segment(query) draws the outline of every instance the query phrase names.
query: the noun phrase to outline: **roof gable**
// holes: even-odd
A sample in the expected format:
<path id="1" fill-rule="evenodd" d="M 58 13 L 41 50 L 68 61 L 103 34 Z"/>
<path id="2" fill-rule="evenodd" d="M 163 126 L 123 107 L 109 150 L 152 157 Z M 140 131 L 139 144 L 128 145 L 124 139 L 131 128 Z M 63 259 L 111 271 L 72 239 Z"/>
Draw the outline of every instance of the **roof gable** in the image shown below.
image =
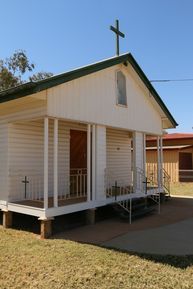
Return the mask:
<path id="1" fill-rule="evenodd" d="M 161 108 L 167 117 L 170 121 L 173 127 L 175 127 L 178 125 L 175 120 L 154 88 L 138 64 L 134 58 L 131 53 L 125 54 L 108 59 L 86 66 L 64 73 L 39 81 L 35 82 L 29 82 L 19 86 L 0 92 L 0 103 L 6 102 L 12 100 L 27 96 L 38 92 L 61 84 L 87 75 L 107 68 L 118 64 L 123 63 L 127 66 L 129 62 L 142 81 L 147 88 L 151 93 L 157 103 Z"/>

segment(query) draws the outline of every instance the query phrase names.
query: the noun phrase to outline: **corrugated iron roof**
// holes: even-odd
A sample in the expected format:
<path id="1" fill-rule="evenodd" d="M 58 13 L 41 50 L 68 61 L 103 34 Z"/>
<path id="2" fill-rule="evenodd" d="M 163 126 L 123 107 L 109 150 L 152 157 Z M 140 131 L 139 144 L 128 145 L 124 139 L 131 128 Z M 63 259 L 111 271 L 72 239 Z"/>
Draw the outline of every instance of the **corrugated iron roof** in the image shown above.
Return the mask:
<path id="1" fill-rule="evenodd" d="M 178 150 L 182 149 L 186 149 L 191 148 L 193 147 L 193 145 L 172 145 L 170 146 L 163 146 L 163 150 L 173 150 L 178 149 Z M 146 147 L 146 150 L 157 150 L 157 146 L 153 146 L 155 147 Z"/>
<path id="2" fill-rule="evenodd" d="M 167 134 L 163 136 L 163 139 L 180 139 L 189 138 L 193 138 L 193 134 L 191 133 L 173 133 L 171 134 Z"/>
<path id="3" fill-rule="evenodd" d="M 193 134 L 191 133 L 172 133 L 170 134 L 166 134 L 162 136 L 163 140 L 169 140 L 184 139 L 193 139 Z M 156 139 L 156 137 L 149 137 L 148 136 L 147 141 L 155 141 Z"/>

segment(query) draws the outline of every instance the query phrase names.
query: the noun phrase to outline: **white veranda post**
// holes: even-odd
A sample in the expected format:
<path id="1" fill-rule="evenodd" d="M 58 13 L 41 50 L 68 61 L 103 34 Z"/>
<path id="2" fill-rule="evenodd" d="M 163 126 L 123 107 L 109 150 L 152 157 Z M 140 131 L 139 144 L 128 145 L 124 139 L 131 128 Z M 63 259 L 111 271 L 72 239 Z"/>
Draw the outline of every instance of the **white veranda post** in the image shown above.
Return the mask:
<path id="1" fill-rule="evenodd" d="M 91 172 L 91 126 L 89 123 L 87 126 L 87 201 L 90 201 L 91 197 L 90 194 L 91 196 L 90 184 L 91 184 L 90 180 Z"/>
<path id="2" fill-rule="evenodd" d="M 162 187 L 163 178 L 162 173 L 163 156 L 162 147 L 162 138 L 158 136 L 157 139 L 157 173 L 158 187 Z"/>
<path id="3" fill-rule="evenodd" d="M 92 200 L 95 200 L 96 196 L 95 197 L 96 183 L 95 179 L 96 173 L 96 128 L 94 124 L 92 127 Z"/>
<path id="4" fill-rule="evenodd" d="M 160 184 L 162 188 L 163 186 L 163 139 L 164 138 L 160 137 L 160 179 L 161 177 Z"/>
<path id="5" fill-rule="evenodd" d="M 58 119 L 54 119 L 54 207 L 57 207 L 58 205 Z"/>
<path id="6" fill-rule="evenodd" d="M 147 176 L 146 173 L 146 135 L 144 132 L 143 137 L 143 168 L 145 176 Z"/>
<path id="7" fill-rule="evenodd" d="M 133 156 L 132 160 L 133 164 L 132 162 L 133 177 L 133 186 L 134 192 L 136 191 L 137 187 L 137 180 L 136 165 L 136 134 L 137 133 L 133 132 Z"/>
<path id="8" fill-rule="evenodd" d="M 44 208 L 47 209 L 48 207 L 48 151 L 49 133 L 49 121 L 48 117 L 45 117 L 44 120 Z"/>

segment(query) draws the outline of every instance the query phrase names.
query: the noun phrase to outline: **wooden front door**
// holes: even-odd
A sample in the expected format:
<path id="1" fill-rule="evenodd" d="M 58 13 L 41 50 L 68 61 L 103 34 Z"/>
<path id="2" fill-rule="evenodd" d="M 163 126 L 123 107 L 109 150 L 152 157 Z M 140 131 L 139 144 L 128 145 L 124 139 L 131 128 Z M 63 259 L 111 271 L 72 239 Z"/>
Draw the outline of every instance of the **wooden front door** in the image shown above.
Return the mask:
<path id="1" fill-rule="evenodd" d="M 87 167 L 87 134 L 85 131 L 71 130 L 70 131 L 70 169 L 82 169 Z"/>
<path id="2" fill-rule="evenodd" d="M 70 131 L 70 190 L 71 196 L 78 197 L 86 197 L 87 191 L 87 134 L 85 131 L 71 130 Z"/>

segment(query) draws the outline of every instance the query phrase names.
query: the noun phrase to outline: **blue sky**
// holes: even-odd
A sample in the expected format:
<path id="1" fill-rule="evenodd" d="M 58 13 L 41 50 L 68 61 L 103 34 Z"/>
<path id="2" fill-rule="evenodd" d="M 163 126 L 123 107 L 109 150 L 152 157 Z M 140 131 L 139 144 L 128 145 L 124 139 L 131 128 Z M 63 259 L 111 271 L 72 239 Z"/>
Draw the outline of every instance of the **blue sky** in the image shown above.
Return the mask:
<path id="1" fill-rule="evenodd" d="M 125 33 L 126 38 L 120 41 L 120 53 L 131 52 L 149 79 L 170 79 L 193 78 L 193 0 L 67 0 L 0 0 L 1 15 L 0 20 L 0 33 L 1 37 L 0 58 L 8 57 L 17 49 L 25 49 L 29 57 L 36 65 L 36 71 L 49 71 L 55 74 L 107 58 L 115 55 L 115 39 L 113 34 L 109 29 L 109 25 L 114 25 L 115 19 L 120 19 L 120 29 Z M 171 82 L 167 83 L 155 83 L 154 86 L 179 124 L 176 132 L 188 132 L 193 133 L 193 82 Z"/>

